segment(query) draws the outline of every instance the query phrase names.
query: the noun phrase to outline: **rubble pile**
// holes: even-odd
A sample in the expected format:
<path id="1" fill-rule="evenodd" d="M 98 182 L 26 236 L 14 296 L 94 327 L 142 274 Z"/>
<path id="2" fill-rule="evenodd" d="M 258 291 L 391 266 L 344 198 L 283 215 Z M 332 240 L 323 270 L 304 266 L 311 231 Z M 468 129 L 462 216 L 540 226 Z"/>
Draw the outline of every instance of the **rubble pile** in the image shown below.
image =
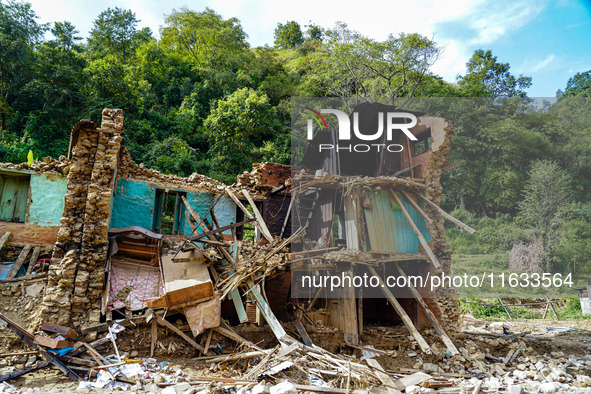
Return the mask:
<path id="1" fill-rule="evenodd" d="M 54 173 L 63 176 L 67 176 L 70 169 L 70 161 L 64 155 L 60 155 L 58 159 L 55 159 L 51 157 L 44 157 L 42 161 L 33 161 L 30 165 L 27 163 L 14 164 L 10 163 L 0 163 L 0 169 L 18 170 Z"/>

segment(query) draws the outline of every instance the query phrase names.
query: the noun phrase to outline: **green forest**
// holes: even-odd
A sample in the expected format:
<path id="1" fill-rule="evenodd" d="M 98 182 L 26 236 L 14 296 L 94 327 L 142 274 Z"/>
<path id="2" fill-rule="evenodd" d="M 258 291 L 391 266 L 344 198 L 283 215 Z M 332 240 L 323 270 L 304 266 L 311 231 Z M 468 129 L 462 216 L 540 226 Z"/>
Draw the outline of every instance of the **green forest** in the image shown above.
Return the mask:
<path id="1" fill-rule="evenodd" d="M 487 49 L 477 49 L 453 84 L 429 71 L 443 49 L 433 39 L 414 33 L 391 35 L 386 41 L 376 41 L 339 23 L 334 26 L 300 25 L 292 20 L 276 25 L 274 46 L 252 48 L 238 18 L 225 19 L 214 10 L 173 9 L 168 13 L 158 34 L 141 27 L 132 9 L 108 8 L 97 16 L 87 39 L 81 39 L 75 25 L 65 20 L 41 25 L 29 3 L 11 1 L 0 4 L 0 162 L 24 162 L 30 150 L 37 159 L 66 154 L 71 126 L 82 118 L 98 121 L 103 107 L 120 108 L 125 111 L 125 142 L 135 161 L 163 172 L 187 176 L 196 171 L 227 183 L 235 182 L 236 174 L 250 170 L 253 162 L 270 161 L 289 164 L 291 158 L 290 99 L 294 97 L 337 97 L 359 100 L 377 98 L 400 108 L 412 104 L 412 97 L 485 98 L 489 100 L 470 100 L 453 120 L 457 125 L 449 163 L 465 162 L 446 171 L 442 179 L 445 195 L 442 205 L 479 232 L 474 237 L 450 228 L 450 243 L 457 254 L 489 254 L 510 252 L 515 245 L 540 243 L 540 265 L 545 269 L 586 272 L 591 268 L 591 105 L 591 70 L 572 76 L 554 103 L 536 107 L 528 100 L 526 89 L 534 82 L 529 76 L 513 75 L 509 66 Z M 490 98 L 517 97 L 512 105 L 496 105 Z"/>

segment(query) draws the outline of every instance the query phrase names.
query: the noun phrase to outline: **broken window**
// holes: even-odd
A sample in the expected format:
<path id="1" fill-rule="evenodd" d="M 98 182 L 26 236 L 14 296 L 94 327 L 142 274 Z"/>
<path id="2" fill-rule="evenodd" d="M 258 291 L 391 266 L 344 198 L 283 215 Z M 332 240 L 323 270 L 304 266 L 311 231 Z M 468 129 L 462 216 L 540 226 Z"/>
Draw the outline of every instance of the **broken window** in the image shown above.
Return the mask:
<path id="1" fill-rule="evenodd" d="M 172 235 L 184 234 L 184 206 L 181 197 L 186 196 L 186 192 L 176 191 L 172 191 L 168 189 L 156 189 L 153 228 L 153 232 L 158 233 Z"/>
<path id="2" fill-rule="evenodd" d="M 253 221 L 244 225 L 236 228 L 236 235 L 238 240 L 249 241 L 257 241 L 261 238 L 258 230 L 255 226 Z M 236 212 L 236 222 L 240 222 L 246 220 L 245 215 L 243 211 L 237 207 Z M 250 214 L 254 216 L 254 211 L 251 206 L 247 201 L 241 200 L 242 204 L 243 204 Z M 258 210 L 262 215 L 263 210 L 263 206 L 262 202 L 255 202 Z"/>
<path id="3" fill-rule="evenodd" d="M 25 223 L 27 205 L 29 198 L 29 193 L 30 175 L 18 175 L 2 173 L 0 176 L 0 221 L 15 222 Z"/>
<path id="4" fill-rule="evenodd" d="M 426 152 L 430 150 L 431 148 L 431 132 L 429 131 L 427 132 L 421 133 L 421 134 L 417 136 L 418 140 L 414 142 L 414 156 L 416 156 Z"/>

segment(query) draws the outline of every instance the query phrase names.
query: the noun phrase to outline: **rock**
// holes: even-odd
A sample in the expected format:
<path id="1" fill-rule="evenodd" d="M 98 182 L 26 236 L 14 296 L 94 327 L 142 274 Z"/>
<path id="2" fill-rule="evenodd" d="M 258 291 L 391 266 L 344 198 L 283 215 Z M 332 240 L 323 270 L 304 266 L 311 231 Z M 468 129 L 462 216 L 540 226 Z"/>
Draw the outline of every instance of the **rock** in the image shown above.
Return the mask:
<path id="1" fill-rule="evenodd" d="M 522 386 L 518 385 L 512 385 L 508 387 L 508 392 L 511 394 L 520 394 L 524 391 L 523 390 Z"/>
<path id="2" fill-rule="evenodd" d="M 27 360 L 25 364 L 25 367 L 29 367 L 33 365 L 37 360 L 37 357 L 34 355 L 30 355 Z"/>
<path id="3" fill-rule="evenodd" d="M 35 297 L 42 291 L 44 287 L 44 283 L 40 282 L 38 282 L 30 285 L 25 288 L 25 294 L 26 296 L 34 298 Z"/>
<path id="4" fill-rule="evenodd" d="M 420 393 L 420 387 L 415 385 L 411 385 L 413 386 L 410 386 L 405 389 L 405 393 L 408 394 L 416 394 Z"/>
<path id="5" fill-rule="evenodd" d="M 518 370 L 514 370 L 516 371 L 513 371 L 513 375 L 516 379 L 521 380 L 525 380 L 527 377 L 527 373 L 523 371 Z"/>
<path id="6" fill-rule="evenodd" d="M 560 385 L 554 382 L 544 382 L 546 383 L 542 383 L 539 387 L 539 391 L 542 393 L 546 393 L 557 392 L 560 386 Z"/>
<path id="7" fill-rule="evenodd" d="M 269 393 L 270 391 L 268 387 L 263 383 L 265 382 L 261 382 L 253 387 L 251 391 L 251 394 L 256 394 Z"/>
<path id="8" fill-rule="evenodd" d="M 183 394 L 187 391 L 191 389 L 191 384 L 187 382 L 182 382 L 184 383 L 179 383 L 171 387 L 175 390 L 176 394 Z"/>
<path id="9" fill-rule="evenodd" d="M 439 371 L 439 367 L 436 365 L 432 363 L 424 363 L 422 368 L 425 373 L 432 373 L 437 372 Z"/>
<path id="10" fill-rule="evenodd" d="M 159 375 L 154 376 L 154 380 L 153 378 L 154 383 L 158 384 L 163 383 L 164 383 L 165 380 L 163 376 L 158 374 Z"/>
<path id="11" fill-rule="evenodd" d="M 270 394 L 297 394 L 298 392 L 294 384 L 288 381 L 284 381 L 270 388 Z"/>

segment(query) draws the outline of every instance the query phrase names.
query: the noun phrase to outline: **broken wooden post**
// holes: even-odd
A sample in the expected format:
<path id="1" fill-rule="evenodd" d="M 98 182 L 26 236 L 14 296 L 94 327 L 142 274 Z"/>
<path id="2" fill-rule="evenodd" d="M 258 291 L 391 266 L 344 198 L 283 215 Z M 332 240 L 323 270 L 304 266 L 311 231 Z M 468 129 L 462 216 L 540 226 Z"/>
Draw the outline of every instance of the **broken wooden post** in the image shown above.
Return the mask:
<path id="1" fill-rule="evenodd" d="M 378 361 L 374 359 L 367 359 L 366 361 L 368 365 L 372 368 L 374 368 L 374 372 L 378 377 L 381 382 L 386 387 L 388 394 L 397 394 L 402 392 L 395 388 L 394 383 L 392 379 L 385 371 Z"/>
<path id="2" fill-rule="evenodd" d="M 390 192 L 396 202 L 399 206 L 405 218 L 415 234 L 418 238 L 420 243 L 423 247 L 432 263 L 435 268 L 440 269 L 441 265 L 419 229 L 414 222 L 400 199 L 394 191 L 390 189 Z"/>
<path id="3" fill-rule="evenodd" d="M 250 204 L 252 208 L 258 223 L 260 227 L 261 231 L 266 239 L 270 242 L 272 242 L 273 238 L 265 223 L 263 218 L 254 201 L 251 197 L 246 189 L 242 189 L 242 194 L 246 197 Z"/>
<path id="4" fill-rule="evenodd" d="M 357 308 L 355 294 L 355 287 L 352 286 L 353 272 L 352 263 L 344 273 L 344 276 L 351 278 L 351 286 L 343 286 L 342 292 L 343 310 L 343 319 L 344 325 L 343 329 L 345 342 L 357 345 L 359 344 L 359 340 Z"/>
<path id="5" fill-rule="evenodd" d="M 28 265 L 26 276 L 29 276 L 31 273 L 36 263 L 40 253 L 41 248 L 38 246 L 36 246 L 33 251 L 33 253 L 31 257 L 29 263 L 29 267 Z"/>
<path id="6" fill-rule="evenodd" d="M 445 330 L 437 318 L 431 310 L 415 287 L 411 284 L 403 270 L 402 270 L 398 264 L 396 264 L 398 271 L 401 275 L 407 279 L 408 286 L 413 296 L 417 301 L 427 317 L 428 318 L 439 335 L 451 354 L 452 355 L 456 355 L 460 353 L 451 340 L 447 334 Z"/>
<path id="7" fill-rule="evenodd" d="M 255 224 L 259 229 L 266 240 L 272 243 L 273 239 L 268 230 L 264 231 L 259 221 L 263 223 L 264 227 L 267 228 L 261 216 L 256 218 L 253 216 L 233 193 L 229 188 L 225 188 L 226 192 L 249 219 L 255 219 Z M 258 212 L 258 210 L 254 213 Z M 253 210 L 254 212 L 254 207 Z"/>
<path id="8" fill-rule="evenodd" d="M 400 190 L 406 199 L 413 207 L 422 218 L 428 223 L 433 223 L 433 221 L 423 210 L 409 193 L 404 190 Z"/>
<path id="9" fill-rule="evenodd" d="M 11 279 L 15 278 L 24 262 L 31 249 L 31 245 L 27 244 L 26 244 L 21 251 L 16 261 L 10 269 L 6 275 L 5 279 Z"/>
<path id="10" fill-rule="evenodd" d="M 0 239 L 0 249 L 1 251 L 4 246 L 9 240 L 11 236 L 12 235 L 10 231 L 6 231 Z"/>
<path id="11" fill-rule="evenodd" d="M 246 283 L 248 290 L 255 302 L 259 310 L 275 335 L 278 340 L 280 341 L 287 335 L 283 327 L 271 310 L 264 298 L 258 290 L 255 285 L 252 279 L 248 279 Z"/>
<path id="12" fill-rule="evenodd" d="M 439 211 L 441 215 L 452 222 L 457 225 L 471 234 L 473 234 L 477 231 L 455 218 L 451 215 L 446 212 L 426 197 L 420 193 L 416 193 L 420 197 L 432 207 L 438 211 Z"/>
<path id="13" fill-rule="evenodd" d="M 425 340 L 422 336 L 417 330 L 412 321 L 406 312 L 396 299 L 389 289 L 378 274 L 373 266 L 367 266 L 367 267 L 371 274 L 378 278 L 380 286 L 380 288 L 388 300 L 394 308 L 403 321 L 406 327 L 417 342 L 422 351 L 428 354 L 434 353 Z"/>

